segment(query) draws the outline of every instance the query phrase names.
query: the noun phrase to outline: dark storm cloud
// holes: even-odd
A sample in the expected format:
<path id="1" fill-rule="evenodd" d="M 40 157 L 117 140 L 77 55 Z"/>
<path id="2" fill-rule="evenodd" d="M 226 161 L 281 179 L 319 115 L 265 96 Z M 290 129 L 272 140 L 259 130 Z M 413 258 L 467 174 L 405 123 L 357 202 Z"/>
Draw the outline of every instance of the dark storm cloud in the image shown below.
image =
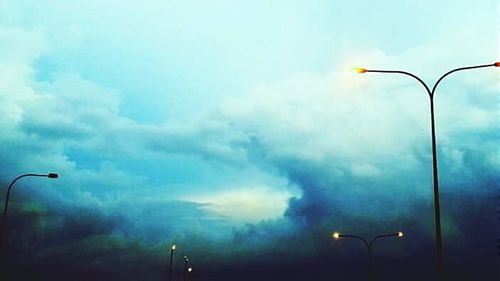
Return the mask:
<path id="1" fill-rule="evenodd" d="M 142 197 L 136 186 L 141 186 L 141 178 L 127 185 L 128 196 L 117 195 L 117 200 L 106 201 L 108 194 L 102 192 L 112 181 L 123 185 L 130 178 L 110 164 L 99 167 L 107 176 L 105 181 L 96 173 L 88 171 L 86 182 L 93 183 L 81 189 L 82 183 L 75 181 L 74 194 L 80 196 L 75 208 L 66 191 L 57 191 L 62 194 L 52 207 L 20 207 L 17 212 L 14 201 L 10 237 L 24 241 L 18 244 L 9 239 L 10 250 L 18 254 L 13 260 L 12 276 L 17 276 L 16 265 L 30 264 L 26 279 L 39 274 L 48 280 L 62 278 L 107 280 L 113 278 L 123 280 L 138 278 L 155 281 L 164 275 L 169 245 L 174 241 L 197 261 L 205 275 L 217 279 L 243 275 L 242 280 L 282 278 L 297 280 L 314 276 L 320 280 L 332 275 L 348 276 L 364 275 L 353 265 L 365 259 L 363 246 L 355 241 L 332 241 L 330 235 L 334 230 L 371 237 L 386 232 L 404 231 L 406 235 L 402 240 L 381 242 L 377 249 L 379 264 L 397 264 L 400 269 L 392 271 L 380 265 L 380 271 L 392 279 L 404 278 L 403 272 L 413 272 L 416 281 L 431 275 L 433 260 L 433 233 L 429 151 L 427 146 L 418 142 L 397 148 L 411 153 L 386 155 L 384 145 L 368 140 L 372 148 L 361 147 L 359 153 L 350 154 L 343 150 L 326 149 L 321 156 L 306 154 L 316 143 L 303 144 L 299 137 L 313 137 L 285 128 L 281 133 L 283 137 L 273 138 L 274 128 L 262 131 L 246 124 L 247 117 L 233 121 L 239 126 L 221 126 L 211 132 L 209 139 L 215 142 L 218 136 L 238 136 L 222 143 L 239 154 L 239 158 L 268 172 L 287 179 L 289 186 L 299 190 L 300 194 L 290 199 L 283 218 L 236 227 L 222 217 L 206 211 L 207 206 L 188 202 L 167 202 Z M 443 227 L 447 243 L 447 259 L 451 267 L 461 265 L 462 270 L 474 274 L 482 271 L 486 277 L 494 274 L 490 263 L 476 261 L 490 260 L 494 209 L 484 203 L 493 197 L 495 171 L 488 150 L 494 147 L 494 135 L 485 131 L 480 140 L 485 146 L 477 148 L 478 139 L 468 134 L 460 135 L 453 141 L 444 141 L 439 153 L 443 176 Z M 226 163 L 231 163 L 224 154 L 211 153 L 205 144 L 198 146 L 194 140 L 186 151 L 178 150 L 180 146 L 167 143 L 160 150 L 202 155 Z M 341 135 L 332 139 L 338 148 L 351 138 L 358 143 L 364 142 L 350 135 Z M 203 134 L 195 131 L 180 138 L 202 140 Z M 299 270 L 300 265 L 318 269 L 314 272 Z M 38 193 L 45 203 L 51 197 Z M 415 264 L 424 269 L 415 273 Z M 452 268 L 453 274 L 459 274 L 458 269 Z M 230 266 L 228 271 L 216 269 Z M 153 135 L 158 144 L 162 139 Z M 460 255 L 461 251 L 467 251 L 467 256 Z"/>
<path id="2" fill-rule="evenodd" d="M 179 248 L 179 255 L 192 255 L 201 257 L 215 250 L 214 242 L 225 238 L 216 236 L 222 232 L 228 232 L 224 228 L 231 228 L 222 219 L 203 211 L 202 205 L 186 202 L 155 203 L 151 202 L 147 204 L 142 203 L 126 202 L 117 209 L 95 209 L 83 206 L 68 205 L 67 202 L 46 202 L 43 197 L 35 196 L 21 190 L 16 194 L 16 198 L 12 201 L 7 225 L 6 248 L 9 259 L 9 280 L 28 280 L 34 278 L 38 280 L 50 280 L 64 278 L 75 280 L 87 280 L 91 278 L 98 280 L 118 279 L 123 280 L 135 279 L 148 280 L 157 280 L 165 277 L 166 264 L 171 243 L 175 241 Z M 125 208 L 130 211 L 125 217 L 119 208 Z"/>

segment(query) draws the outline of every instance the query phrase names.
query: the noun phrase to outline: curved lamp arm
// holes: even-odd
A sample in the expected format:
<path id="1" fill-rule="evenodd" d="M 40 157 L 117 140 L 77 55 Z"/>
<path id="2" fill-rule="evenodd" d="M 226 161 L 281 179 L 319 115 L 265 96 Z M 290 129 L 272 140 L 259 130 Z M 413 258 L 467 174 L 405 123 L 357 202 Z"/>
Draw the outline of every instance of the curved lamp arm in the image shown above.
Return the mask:
<path id="1" fill-rule="evenodd" d="M 429 87 L 428 86 L 422 79 L 415 75 L 409 72 L 396 70 L 375 70 L 367 69 L 362 73 L 366 72 L 385 73 L 393 73 L 406 75 L 411 77 L 415 79 L 422 84 L 429 95 L 430 96 L 432 96 L 432 92 L 431 92 Z"/>
<path id="2" fill-rule="evenodd" d="M 494 67 L 499 67 L 500 65 L 499 61 L 495 63 L 491 64 L 480 65 L 463 67 L 457 68 L 450 71 L 446 73 L 439 78 L 434 85 L 432 89 L 431 94 L 433 96 L 438 85 L 445 77 L 452 73 L 464 70 L 477 69 L 477 68 Z"/>
<path id="3" fill-rule="evenodd" d="M 370 247 L 372 246 L 375 241 L 381 238 L 390 237 L 403 237 L 403 233 L 401 232 L 397 232 L 399 233 L 386 234 L 377 236 L 370 241 Z"/>
<path id="4" fill-rule="evenodd" d="M 370 247 L 370 243 L 365 239 L 362 237 L 355 235 L 349 235 L 339 234 L 338 237 L 341 238 L 353 238 L 358 239 L 364 242 L 364 243 L 368 248 Z"/>

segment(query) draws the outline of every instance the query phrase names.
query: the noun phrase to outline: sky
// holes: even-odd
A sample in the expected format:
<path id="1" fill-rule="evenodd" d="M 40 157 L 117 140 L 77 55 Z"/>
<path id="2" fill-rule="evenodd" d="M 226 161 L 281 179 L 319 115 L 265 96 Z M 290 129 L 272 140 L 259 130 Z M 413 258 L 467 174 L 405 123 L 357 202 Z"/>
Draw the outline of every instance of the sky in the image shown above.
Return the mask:
<path id="1" fill-rule="evenodd" d="M 194 280 L 331 280 L 335 275 L 344 280 L 366 279 L 366 250 L 360 241 L 331 239 L 332 231 L 369 237 L 403 231 L 404 238 L 378 240 L 374 248 L 376 274 L 383 280 L 432 280 L 434 268 L 434 234 L 429 100 L 423 87 L 407 76 L 367 73 L 362 75 L 351 72 L 352 67 L 411 71 L 431 85 L 444 73 L 457 67 L 494 63 L 500 60 L 500 6 L 495 0 L 475 1 L 359 1 L 179 1 L 175 0 L 115 1 L 26 1 L 0 0 L 0 183 L 5 187 L 19 174 L 58 172 L 59 179 L 25 178 L 16 183 L 10 202 L 6 232 L 7 276 L 13 280 L 166 280 L 171 246 L 175 242 L 174 279 L 182 279 L 183 255 L 189 256 Z M 499 275 L 497 249 L 498 137 L 499 70 L 492 67 L 455 73 L 444 79 L 436 91 L 435 102 L 445 264 L 449 277 L 462 280 L 497 280 Z"/>

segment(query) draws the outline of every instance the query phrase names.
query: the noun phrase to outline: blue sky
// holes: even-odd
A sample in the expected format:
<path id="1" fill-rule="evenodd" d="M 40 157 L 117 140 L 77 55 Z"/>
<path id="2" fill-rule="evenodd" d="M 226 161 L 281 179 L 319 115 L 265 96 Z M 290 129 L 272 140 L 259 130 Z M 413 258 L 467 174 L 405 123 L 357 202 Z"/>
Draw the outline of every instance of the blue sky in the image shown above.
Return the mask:
<path id="1" fill-rule="evenodd" d="M 451 5 L 445 1 L 257 1 L 142 1 L 138 4 L 119 1 L 81 1 L 73 4 L 62 1 L 0 1 L 0 5 L 0 131 L 0 177 L 5 184 L 20 173 L 54 171 L 62 176 L 56 181 L 27 181 L 19 184 L 19 202 L 36 202 L 63 219 L 72 207 L 84 209 L 97 219 L 120 217 L 104 234 L 147 243 L 189 242 L 190 237 L 206 237 L 209 248 L 254 230 L 280 240 L 286 232 L 300 236 L 304 228 L 330 231 L 339 228 L 371 234 L 393 227 L 401 227 L 414 218 L 422 223 L 417 244 L 406 244 L 401 251 L 408 255 L 421 244 L 432 243 L 432 217 L 415 216 L 432 198 L 428 103 L 426 94 L 416 82 L 405 77 L 352 74 L 351 67 L 410 70 L 430 83 L 454 67 L 492 63 L 498 60 L 498 4 L 494 1 L 456 1 Z M 465 241 L 472 225 L 461 221 L 460 204 L 477 211 L 483 203 L 481 198 L 495 195 L 498 162 L 497 121 L 498 70 L 490 68 L 451 75 L 438 89 L 436 103 L 440 169 L 442 187 L 445 237 L 456 238 L 455 250 Z M 236 245 L 225 254 L 249 255 L 246 248 Z M 269 244 L 254 241 L 262 253 L 269 251 Z M 355 219 L 380 223 L 365 227 Z M 479 198 L 471 204 L 463 198 Z M 481 258 L 489 250 L 478 251 Z M 51 253 L 49 245 L 41 250 Z"/>

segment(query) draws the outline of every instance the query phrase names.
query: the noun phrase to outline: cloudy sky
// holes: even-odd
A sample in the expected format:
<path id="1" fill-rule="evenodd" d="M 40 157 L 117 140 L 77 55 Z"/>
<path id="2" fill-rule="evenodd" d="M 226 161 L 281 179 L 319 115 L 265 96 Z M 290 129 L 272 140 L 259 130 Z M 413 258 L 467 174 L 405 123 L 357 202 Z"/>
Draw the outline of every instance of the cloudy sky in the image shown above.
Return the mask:
<path id="1" fill-rule="evenodd" d="M 333 275 L 353 280 L 365 277 L 366 251 L 358 241 L 332 241 L 330 234 L 335 230 L 368 237 L 404 230 L 405 238 L 380 241 L 376 248 L 376 274 L 391 280 L 429 279 L 434 269 L 434 240 L 428 95 L 417 81 L 399 75 L 356 74 L 349 70 L 354 66 L 412 71 L 431 85 L 440 75 L 456 67 L 492 63 L 499 60 L 500 7 L 496 1 L 409 1 L 179 1 L 175 0 L 117 1 L 0 1 L 0 181 L 4 187 L 18 174 L 58 172 L 60 179 L 26 178 L 16 184 L 9 211 L 6 242 L 11 280 L 67 280 L 165 280 L 171 244 L 177 243 L 173 278 L 181 277 L 183 255 L 190 255 L 196 280 L 331 280 Z M 491 281 L 498 277 L 496 199 L 498 188 L 498 119 L 499 71 L 493 67 L 453 74 L 439 85 L 435 100 L 442 203 L 445 259 L 450 276 Z"/>

